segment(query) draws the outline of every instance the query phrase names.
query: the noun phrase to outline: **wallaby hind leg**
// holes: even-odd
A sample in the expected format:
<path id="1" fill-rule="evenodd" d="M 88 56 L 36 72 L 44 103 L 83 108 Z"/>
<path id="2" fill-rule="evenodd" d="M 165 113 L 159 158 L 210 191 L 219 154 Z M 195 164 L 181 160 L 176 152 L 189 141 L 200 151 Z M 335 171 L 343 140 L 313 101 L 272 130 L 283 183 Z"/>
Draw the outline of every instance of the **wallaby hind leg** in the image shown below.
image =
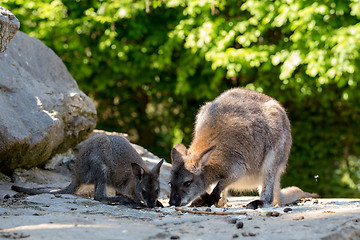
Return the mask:
<path id="1" fill-rule="evenodd" d="M 106 203 L 108 197 L 106 192 L 107 174 L 107 170 L 106 166 L 102 166 L 102 169 L 98 169 L 96 176 L 94 180 L 94 198 L 95 200 L 103 202 L 104 200 Z"/>
<path id="2" fill-rule="evenodd" d="M 273 204 L 273 200 L 274 196 L 273 192 L 274 188 L 274 184 L 276 176 L 277 169 L 274 167 L 276 158 L 276 152 L 274 151 L 269 151 L 266 155 L 263 164 L 262 169 L 263 181 L 262 186 L 262 190 L 260 194 L 260 200 L 256 200 L 249 203 L 247 206 L 248 209 L 257 209 L 257 208 L 265 206 L 265 207 L 270 206 Z"/>
<path id="3" fill-rule="evenodd" d="M 141 203 L 138 203 L 131 199 L 127 197 L 122 195 L 120 196 L 108 196 L 106 192 L 106 186 L 108 173 L 107 175 L 107 167 L 105 166 L 101 166 L 101 169 L 98 169 L 97 174 L 95 178 L 94 195 L 94 199 L 101 202 L 108 204 L 119 204 L 128 206 L 134 208 L 141 206 Z"/>
<path id="4" fill-rule="evenodd" d="M 264 206 L 266 207 L 273 206 L 274 201 L 274 197 L 278 197 L 280 189 L 280 178 L 285 168 L 286 167 L 279 163 L 284 156 L 280 153 L 276 154 L 274 151 L 270 151 L 266 156 L 264 161 L 263 172 L 263 177 L 264 177 L 262 185 L 262 190 L 260 193 L 260 200 L 256 200 L 249 203 L 247 206 L 248 209 L 256 209 Z M 275 191 L 275 196 L 274 194 Z"/>

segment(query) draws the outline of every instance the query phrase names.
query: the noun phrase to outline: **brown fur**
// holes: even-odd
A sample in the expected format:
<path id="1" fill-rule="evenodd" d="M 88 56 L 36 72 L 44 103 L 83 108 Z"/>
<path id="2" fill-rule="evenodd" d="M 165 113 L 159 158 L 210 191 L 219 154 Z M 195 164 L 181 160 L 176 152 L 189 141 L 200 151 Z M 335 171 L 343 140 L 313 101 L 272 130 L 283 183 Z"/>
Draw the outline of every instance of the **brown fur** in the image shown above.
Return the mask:
<path id="1" fill-rule="evenodd" d="M 279 203 L 282 198 L 280 191 L 280 178 L 285 170 L 287 164 L 292 142 L 290 123 L 286 113 L 282 106 L 275 100 L 268 96 L 251 90 L 237 88 L 226 91 L 213 101 L 205 104 L 197 114 L 193 140 L 188 149 L 180 144 L 173 147 L 172 154 L 173 167 L 172 171 L 170 205 L 186 205 L 201 195 L 203 201 L 209 205 L 214 204 L 223 205 L 226 201 L 226 191 L 228 187 L 240 190 L 262 187 L 260 198 L 266 205 L 272 205 L 274 201 Z M 210 188 L 212 184 L 216 185 L 211 194 L 206 193 Z M 221 192 L 223 196 L 220 200 Z"/>
<path id="2" fill-rule="evenodd" d="M 116 202 L 134 207 L 138 206 L 142 203 L 149 207 L 154 207 L 154 204 L 161 205 L 157 200 L 159 192 L 159 176 L 160 168 L 163 162 L 163 159 L 150 171 L 141 157 L 131 145 L 124 137 L 117 135 L 98 134 L 93 136 L 82 142 L 75 148 L 76 158 L 73 180 L 66 188 L 58 190 L 44 190 L 25 188 L 17 186 L 12 186 L 13 190 L 30 194 L 51 193 L 74 194 L 82 184 L 94 184 L 95 189 L 94 194 L 94 199 L 100 201 L 110 203 Z M 122 196 L 109 197 L 106 193 L 106 185 L 115 189 Z"/>

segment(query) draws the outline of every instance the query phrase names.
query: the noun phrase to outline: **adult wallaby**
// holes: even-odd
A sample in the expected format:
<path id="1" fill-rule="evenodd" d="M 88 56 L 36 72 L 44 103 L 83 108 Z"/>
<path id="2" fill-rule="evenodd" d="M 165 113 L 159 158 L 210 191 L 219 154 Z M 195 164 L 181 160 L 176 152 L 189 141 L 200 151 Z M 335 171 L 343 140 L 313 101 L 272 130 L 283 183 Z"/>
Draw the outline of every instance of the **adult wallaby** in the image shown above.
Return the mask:
<path id="1" fill-rule="evenodd" d="M 237 190 L 248 190 L 260 187 L 260 199 L 248 204 L 248 208 L 254 208 L 287 203 L 305 197 L 317 196 L 304 192 L 296 187 L 281 189 L 280 184 L 280 178 L 286 167 L 292 143 L 290 123 L 286 113 L 282 106 L 274 99 L 261 93 L 245 89 L 235 88 L 225 92 L 211 102 L 206 103 L 197 114 L 193 140 L 188 150 L 182 143 L 175 145 L 171 153 L 172 160 L 170 205 L 186 205 L 201 195 L 196 201 L 198 203 L 202 201 L 207 205 L 217 204 L 222 207 L 226 202 L 227 187 Z M 206 193 L 216 184 L 211 194 Z"/>
<path id="2" fill-rule="evenodd" d="M 25 188 L 17 186 L 12 186 L 13 190 L 30 194 L 50 193 L 57 194 L 74 194 L 82 184 L 95 184 L 94 199 L 102 202 L 111 203 L 118 203 L 134 207 L 141 206 L 141 203 L 148 207 L 163 206 L 157 199 L 160 191 L 159 182 L 159 176 L 160 168 L 164 160 L 163 159 L 151 170 L 149 170 L 142 158 L 124 137 L 117 135 L 98 134 L 93 136 L 82 142 L 75 147 L 76 160 L 74 168 L 74 175 L 71 183 L 65 188 L 58 190 L 52 190 Z M 107 196 L 106 191 L 106 185 L 115 189 L 122 196 Z"/>

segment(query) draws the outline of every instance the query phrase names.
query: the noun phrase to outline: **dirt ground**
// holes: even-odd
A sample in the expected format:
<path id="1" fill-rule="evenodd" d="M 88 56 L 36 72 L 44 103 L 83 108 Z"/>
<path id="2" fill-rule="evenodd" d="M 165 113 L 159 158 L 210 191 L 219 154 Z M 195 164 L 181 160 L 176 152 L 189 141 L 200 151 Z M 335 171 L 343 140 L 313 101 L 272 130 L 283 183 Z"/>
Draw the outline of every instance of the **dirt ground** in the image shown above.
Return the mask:
<path id="1" fill-rule="evenodd" d="M 62 195 L 41 194 L 36 196 L 18 197 L 12 197 L 16 193 L 10 190 L 11 183 L 5 182 L 0 183 L 0 239 L 124 239 L 192 239 L 196 240 L 219 239 L 241 239 L 245 238 L 256 239 L 360 239 L 360 199 L 322 199 L 306 201 L 292 206 L 250 210 L 244 209 L 244 204 L 254 199 L 253 197 L 230 197 L 229 208 L 197 208 L 183 207 L 179 209 L 168 207 L 153 209 L 132 209 L 117 205 L 106 205 L 88 198 L 66 194 Z M 185 213 L 190 210 L 196 213 Z M 167 204 L 166 198 L 163 202 Z"/>

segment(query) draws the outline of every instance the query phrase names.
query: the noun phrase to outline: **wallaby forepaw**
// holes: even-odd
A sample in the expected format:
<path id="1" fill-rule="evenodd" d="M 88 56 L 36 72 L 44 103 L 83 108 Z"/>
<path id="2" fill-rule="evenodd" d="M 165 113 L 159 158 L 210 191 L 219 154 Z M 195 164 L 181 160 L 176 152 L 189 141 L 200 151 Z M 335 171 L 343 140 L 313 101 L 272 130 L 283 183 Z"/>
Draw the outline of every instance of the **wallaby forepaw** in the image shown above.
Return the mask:
<path id="1" fill-rule="evenodd" d="M 216 202 L 216 201 L 212 196 L 207 193 L 204 194 L 200 196 L 200 197 L 196 199 L 192 202 L 191 206 L 211 206 L 215 204 Z"/>
<path id="2" fill-rule="evenodd" d="M 220 198 L 220 200 L 214 205 L 217 207 L 224 207 L 225 205 L 228 201 L 227 202 L 227 198 Z"/>
<path id="3" fill-rule="evenodd" d="M 264 206 L 264 202 L 261 200 L 255 200 L 247 204 L 246 209 L 251 209 L 256 210 L 254 209 L 260 208 Z"/>
<path id="4" fill-rule="evenodd" d="M 194 207 L 198 207 L 203 206 L 205 205 L 204 200 L 200 197 L 196 199 L 191 203 L 191 205 L 189 206 Z"/>
<path id="5" fill-rule="evenodd" d="M 211 194 L 209 195 L 208 193 L 204 193 L 206 194 L 201 195 L 201 197 L 204 202 L 203 206 L 204 205 L 207 206 L 211 206 L 216 204 L 219 200 L 219 197 L 217 196 L 215 196 Z"/>

